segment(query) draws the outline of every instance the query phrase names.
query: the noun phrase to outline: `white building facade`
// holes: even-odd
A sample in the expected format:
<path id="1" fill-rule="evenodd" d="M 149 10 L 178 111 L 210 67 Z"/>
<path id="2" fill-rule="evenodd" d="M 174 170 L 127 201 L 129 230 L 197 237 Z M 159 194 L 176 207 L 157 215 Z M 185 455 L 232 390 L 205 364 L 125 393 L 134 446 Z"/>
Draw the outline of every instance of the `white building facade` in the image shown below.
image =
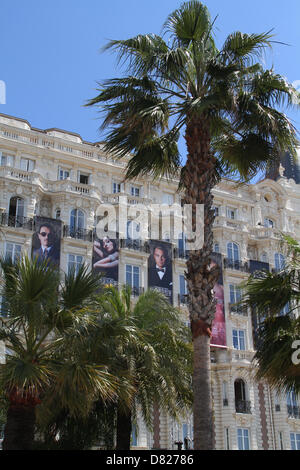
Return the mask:
<path id="1" fill-rule="evenodd" d="M 255 269 L 267 265 L 269 269 L 279 269 L 285 255 L 280 251 L 279 232 L 285 232 L 300 241 L 300 185 L 293 179 L 284 177 L 282 171 L 277 180 L 266 179 L 256 184 L 239 185 L 229 180 L 222 180 L 214 190 L 214 201 L 216 216 L 214 227 L 214 249 L 222 261 L 226 342 L 222 347 L 212 347 L 212 387 L 216 449 L 296 449 L 300 450 L 300 401 L 293 393 L 278 395 L 266 385 L 254 381 L 252 360 L 255 350 L 255 325 L 250 311 L 242 310 L 233 305 L 241 295 L 239 284 Z M 161 180 L 154 182 L 146 177 L 134 182 L 124 182 L 124 162 L 116 161 L 104 154 L 101 143 L 85 143 L 78 134 L 57 129 L 42 130 L 33 128 L 26 120 L 0 114 L 0 253 L 15 259 L 23 253 L 31 254 L 33 234 L 37 216 L 61 221 L 60 268 L 65 271 L 82 263 L 92 266 L 93 246 L 98 210 L 104 203 L 118 204 L 120 196 L 126 196 L 130 206 L 181 202 L 176 181 Z M 155 431 L 150 435 L 141 421 L 138 435 L 133 438 L 133 448 L 149 448 L 177 449 L 177 442 L 184 442 L 184 438 L 193 439 L 192 414 L 188 412 L 178 424 L 156 408 L 154 412 Z M 120 243 L 118 281 L 120 285 L 130 281 L 139 293 L 148 287 L 147 263 L 149 254 L 142 240 L 135 244 L 123 239 Z M 186 254 L 183 240 L 172 244 L 173 262 L 173 303 L 181 308 L 183 321 L 188 321 L 184 275 Z M 5 350 L 2 344 L 0 360 L 5 360 Z M 166 232 L 159 235 L 167 241 L 170 234 Z"/>

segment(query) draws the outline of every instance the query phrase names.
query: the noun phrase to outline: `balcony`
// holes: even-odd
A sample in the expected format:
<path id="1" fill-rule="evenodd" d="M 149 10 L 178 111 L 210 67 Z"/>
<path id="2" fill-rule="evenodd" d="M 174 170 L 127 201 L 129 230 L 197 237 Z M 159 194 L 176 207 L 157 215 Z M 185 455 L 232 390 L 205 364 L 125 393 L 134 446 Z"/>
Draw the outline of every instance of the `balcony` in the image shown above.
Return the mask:
<path id="1" fill-rule="evenodd" d="M 294 405 L 287 405 L 287 410 L 288 416 L 289 418 L 300 419 L 300 406 Z"/>
<path id="2" fill-rule="evenodd" d="M 247 317 L 248 315 L 248 311 L 246 307 L 244 306 L 233 303 L 229 303 L 229 310 L 230 314 L 237 315 L 241 315 Z"/>
<path id="3" fill-rule="evenodd" d="M 174 248 L 174 258 L 187 259 L 189 258 L 189 253 L 188 251 L 184 249 Z"/>
<path id="4" fill-rule="evenodd" d="M 247 263 L 243 263 L 242 261 L 238 260 L 233 260 L 229 258 L 224 258 L 224 268 L 227 269 L 237 270 L 239 271 L 248 273 L 249 271 L 249 267 Z"/>
<path id="5" fill-rule="evenodd" d="M 145 252 L 146 250 L 145 244 L 142 240 L 138 239 L 120 239 L 120 248 L 124 248 L 137 251 L 141 251 Z"/>
<path id="6" fill-rule="evenodd" d="M 133 287 L 135 286 L 131 287 L 131 295 L 134 297 L 138 297 L 142 294 L 144 293 L 144 287 Z"/>
<path id="7" fill-rule="evenodd" d="M 0 217 L 0 224 L 3 226 L 13 227 L 18 228 L 22 228 L 30 231 L 34 230 L 34 220 L 31 218 L 29 218 L 21 216 L 10 215 L 7 213 L 2 213 Z"/>
<path id="8" fill-rule="evenodd" d="M 180 294 L 179 292 L 178 297 L 178 305 L 187 305 L 188 301 L 188 297 L 187 294 Z"/>
<path id="9" fill-rule="evenodd" d="M 86 241 L 92 241 L 93 239 L 93 232 L 94 231 L 81 228 L 75 228 L 65 225 L 63 228 L 63 236 Z"/>
<path id="10" fill-rule="evenodd" d="M 236 413 L 249 414 L 251 414 L 251 401 L 243 400 L 235 400 L 235 403 Z"/>

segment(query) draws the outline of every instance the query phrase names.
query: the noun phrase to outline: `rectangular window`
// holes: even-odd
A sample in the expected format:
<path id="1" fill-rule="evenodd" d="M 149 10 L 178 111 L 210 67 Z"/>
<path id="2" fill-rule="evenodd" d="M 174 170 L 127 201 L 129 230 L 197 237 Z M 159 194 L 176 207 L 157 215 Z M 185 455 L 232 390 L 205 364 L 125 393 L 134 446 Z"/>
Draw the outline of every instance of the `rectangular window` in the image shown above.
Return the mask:
<path id="1" fill-rule="evenodd" d="M 245 350 L 245 331 L 243 330 L 232 329 L 233 337 L 233 345 L 234 349 L 241 350 Z"/>
<path id="2" fill-rule="evenodd" d="M 240 450 L 250 450 L 249 439 L 249 430 L 244 428 L 238 428 L 237 430 L 238 448 Z"/>
<path id="3" fill-rule="evenodd" d="M 8 166 L 13 167 L 14 165 L 14 156 L 3 153 L 0 152 L 0 162 L 1 166 Z"/>
<path id="4" fill-rule="evenodd" d="M 165 204 L 172 205 L 174 202 L 174 196 L 171 194 L 167 193 L 163 193 L 162 196 L 162 203 Z"/>
<path id="5" fill-rule="evenodd" d="M 12 260 L 13 263 L 17 263 L 20 258 L 21 254 L 22 246 L 18 244 L 7 242 L 6 245 L 5 253 L 5 257 Z"/>
<path id="6" fill-rule="evenodd" d="M 29 159 L 25 158 L 21 158 L 20 165 L 21 170 L 30 172 L 34 170 L 35 162 L 34 160 Z"/>
<path id="7" fill-rule="evenodd" d="M 187 302 L 187 285 L 186 280 L 184 275 L 179 275 L 179 290 L 180 304 L 186 304 Z"/>
<path id="8" fill-rule="evenodd" d="M 223 382 L 222 385 L 222 394 L 223 402 L 223 406 L 228 406 L 228 386 L 227 382 Z"/>
<path id="9" fill-rule="evenodd" d="M 131 186 L 131 189 L 130 190 L 131 196 L 138 197 L 140 197 L 140 187 L 135 186 Z"/>
<path id="10" fill-rule="evenodd" d="M 300 433 L 290 433 L 291 449 L 292 450 L 300 450 Z"/>
<path id="11" fill-rule="evenodd" d="M 121 191 L 121 183 L 113 182 L 112 187 L 112 191 L 114 194 L 122 192 Z"/>
<path id="12" fill-rule="evenodd" d="M 238 217 L 236 217 L 237 210 L 234 208 L 227 208 L 227 218 L 234 220 Z"/>
<path id="13" fill-rule="evenodd" d="M 81 173 L 82 172 L 79 172 L 78 179 L 78 181 L 79 183 L 88 185 L 89 183 L 89 175 Z"/>
<path id="14" fill-rule="evenodd" d="M 229 289 L 230 287 L 230 303 L 234 304 L 240 301 L 242 297 L 242 293 L 240 288 L 238 285 L 230 284 Z"/>
<path id="15" fill-rule="evenodd" d="M 213 206 L 214 213 L 215 217 L 218 217 L 220 215 L 219 206 Z"/>
<path id="16" fill-rule="evenodd" d="M 132 290 L 133 295 L 137 295 L 139 294 L 140 282 L 140 268 L 137 266 L 130 265 L 126 265 L 126 284 L 130 286 Z"/>
<path id="17" fill-rule="evenodd" d="M 65 169 L 61 168 L 59 168 L 59 176 L 58 174 L 59 180 L 64 180 L 70 177 L 70 170 Z"/>
<path id="18" fill-rule="evenodd" d="M 80 267 L 83 264 L 84 260 L 83 256 L 80 255 L 70 254 L 68 256 L 68 274 L 69 274 L 73 271 L 77 274 Z"/>
<path id="19" fill-rule="evenodd" d="M 225 450 L 230 450 L 230 441 L 229 428 L 227 428 L 229 427 L 225 428 Z"/>
<path id="20" fill-rule="evenodd" d="M 284 450 L 283 437 L 282 432 L 279 432 L 279 438 L 280 446 L 280 450 Z"/>

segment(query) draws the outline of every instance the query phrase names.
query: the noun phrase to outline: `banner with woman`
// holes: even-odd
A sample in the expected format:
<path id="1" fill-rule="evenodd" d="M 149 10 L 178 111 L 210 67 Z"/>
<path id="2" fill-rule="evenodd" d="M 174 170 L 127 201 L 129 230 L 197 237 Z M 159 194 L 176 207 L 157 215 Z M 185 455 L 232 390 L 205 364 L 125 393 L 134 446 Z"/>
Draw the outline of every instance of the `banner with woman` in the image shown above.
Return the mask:
<path id="1" fill-rule="evenodd" d="M 92 265 L 94 272 L 102 274 L 101 281 L 106 285 L 118 285 L 119 273 L 118 274 L 119 266 L 119 255 L 118 240 L 112 239 L 108 236 L 104 236 L 103 238 L 94 240 L 93 247 Z"/>

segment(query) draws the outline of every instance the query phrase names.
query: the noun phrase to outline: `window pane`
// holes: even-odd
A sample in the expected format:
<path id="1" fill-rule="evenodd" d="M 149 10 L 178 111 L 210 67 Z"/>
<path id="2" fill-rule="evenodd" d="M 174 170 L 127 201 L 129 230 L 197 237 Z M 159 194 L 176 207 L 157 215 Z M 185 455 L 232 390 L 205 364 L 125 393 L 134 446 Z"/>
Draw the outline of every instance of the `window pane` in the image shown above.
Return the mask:
<path id="1" fill-rule="evenodd" d="M 126 265 L 126 284 L 130 285 L 131 287 L 132 285 L 132 266 L 130 265 Z"/>
<path id="2" fill-rule="evenodd" d="M 239 336 L 240 348 L 238 349 L 242 350 L 245 350 L 245 344 L 244 331 L 239 331 Z"/>
<path id="3" fill-rule="evenodd" d="M 133 270 L 133 287 L 138 288 L 139 288 L 139 267 L 134 267 Z"/>

